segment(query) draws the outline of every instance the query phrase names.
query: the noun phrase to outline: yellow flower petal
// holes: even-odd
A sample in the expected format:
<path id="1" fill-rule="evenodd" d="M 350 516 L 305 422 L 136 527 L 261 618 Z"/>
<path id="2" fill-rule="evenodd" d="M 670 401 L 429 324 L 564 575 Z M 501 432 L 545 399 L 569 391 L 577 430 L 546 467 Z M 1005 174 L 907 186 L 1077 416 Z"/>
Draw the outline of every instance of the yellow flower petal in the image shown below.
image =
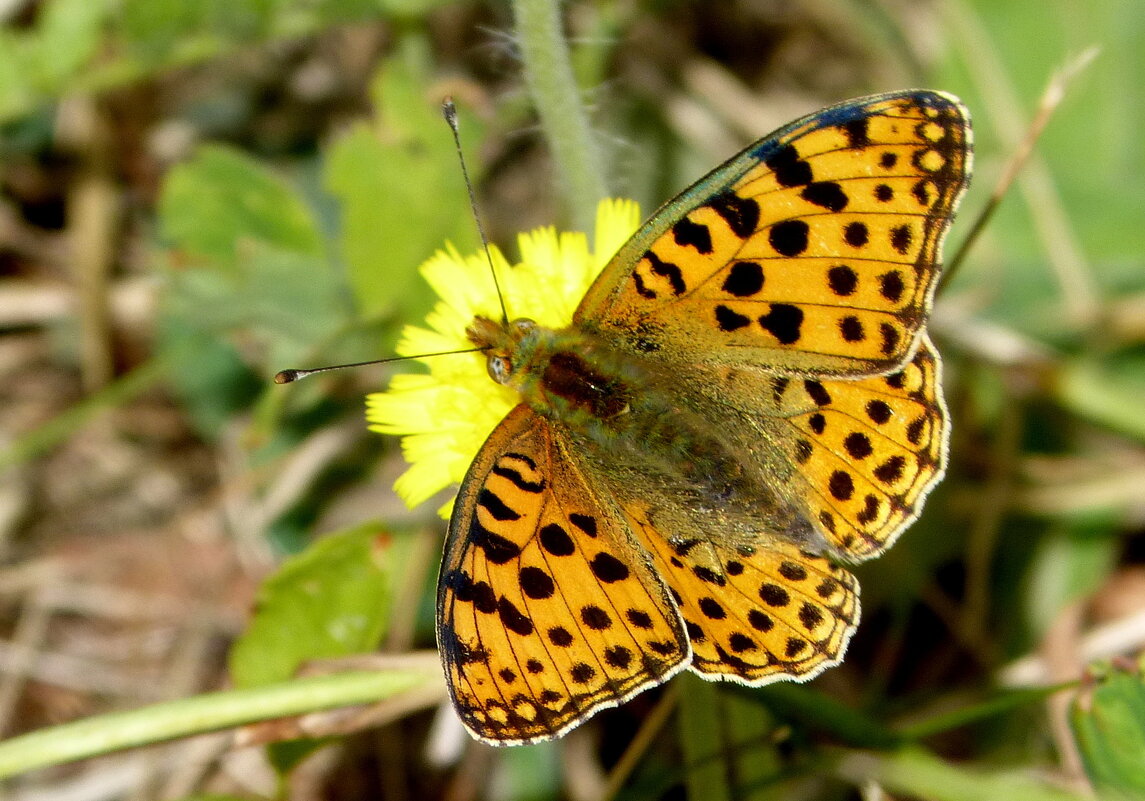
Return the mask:
<path id="1" fill-rule="evenodd" d="M 420 360 L 429 367 L 429 375 L 403 374 L 394 376 L 387 390 L 367 396 L 367 418 L 373 431 L 402 437 L 402 452 L 411 467 L 395 482 L 395 491 L 411 509 L 451 484 L 460 482 L 482 443 L 519 399 L 513 391 L 489 379 L 483 353 L 440 356 Z M 584 233 L 558 232 L 552 227 L 540 228 L 517 237 L 521 261 L 511 266 L 498 248 L 489 247 L 510 318 L 527 317 L 546 327 L 561 328 L 570 324 L 577 305 L 605 264 L 639 225 L 639 206 L 631 200 L 605 200 L 598 205 L 593 251 Z M 396 351 L 403 357 L 472 347 L 464 332 L 476 314 L 500 320 L 501 307 L 484 252 L 462 255 L 449 243 L 421 266 L 420 272 L 440 298 L 422 326 L 406 326 Z M 441 510 L 447 517 L 452 502 Z"/>

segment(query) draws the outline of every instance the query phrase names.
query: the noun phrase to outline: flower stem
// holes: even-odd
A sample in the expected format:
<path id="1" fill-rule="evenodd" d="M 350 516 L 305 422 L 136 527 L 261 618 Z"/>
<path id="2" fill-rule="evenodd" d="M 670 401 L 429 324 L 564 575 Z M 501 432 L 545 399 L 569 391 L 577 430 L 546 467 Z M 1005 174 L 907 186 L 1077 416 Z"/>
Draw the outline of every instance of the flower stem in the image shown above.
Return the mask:
<path id="1" fill-rule="evenodd" d="M 542 129 L 551 146 L 559 177 L 574 225 L 581 230 L 591 231 L 597 202 L 605 196 L 606 189 L 600 157 L 572 70 L 568 45 L 563 34 L 558 0 L 512 0 L 517 35 L 523 57 L 526 82 L 539 116 Z"/>
<path id="2" fill-rule="evenodd" d="M 218 692 L 156 704 L 138 709 L 98 716 L 29 733 L 0 743 L 0 779 L 27 771 L 99 755 L 126 748 L 152 744 L 176 738 L 205 733 L 263 720 L 376 701 L 407 691 L 428 681 L 440 681 L 439 674 L 433 671 L 410 669 L 406 670 L 362 671 L 303 678 L 256 688 Z"/>

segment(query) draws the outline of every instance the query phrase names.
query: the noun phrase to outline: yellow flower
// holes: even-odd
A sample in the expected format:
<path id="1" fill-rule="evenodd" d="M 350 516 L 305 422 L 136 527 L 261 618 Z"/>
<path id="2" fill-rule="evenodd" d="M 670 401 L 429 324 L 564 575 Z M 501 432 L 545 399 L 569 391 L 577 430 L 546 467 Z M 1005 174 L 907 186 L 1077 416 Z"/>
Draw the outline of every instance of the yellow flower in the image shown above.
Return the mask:
<path id="1" fill-rule="evenodd" d="M 519 399 L 513 391 L 489 379 L 483 352 L 422 358 L 430 373 L 395 375 L 387 390 L 367 396 L 367 418 L 373 431 L 402 437 L 402 451 L 410 467 L 395 483 L 395 491 L 411 509 L 451 484 L 460 482 L 482 443 Z M 593 250 L 589 250 L 587 236 L 578 232 L 557 233 L 553 227 L 540 228 L 517 237 L 522 261 L 511 266 L 496 246 L 489 247 L 510 319 L 527 317 L 548 328 L 568 327 L 578 303 L 609 259 L 631 235 L 639 224 L 639 207 L 630 200 L 605 200 L 598 205 Z M 484 253 L 463 256 L 449 243 L 421 266 L 420 272 L 441 298 L 426 319 L 426 327 L 406 326 L 396 352 L 405 356 L 471 348 L 464 331 L 476 314 L 500 320 L 500 305 Z M 441 511 L 447 515 L 452 503 Z"/>

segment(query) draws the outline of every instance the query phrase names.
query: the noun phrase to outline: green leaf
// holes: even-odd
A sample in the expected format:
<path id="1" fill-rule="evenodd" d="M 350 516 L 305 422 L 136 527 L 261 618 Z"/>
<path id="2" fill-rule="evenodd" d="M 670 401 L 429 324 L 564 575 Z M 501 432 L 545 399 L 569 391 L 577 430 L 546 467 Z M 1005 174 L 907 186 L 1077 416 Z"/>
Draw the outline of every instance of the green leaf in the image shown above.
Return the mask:
<path id="1" fill-rule="evenodd" d="M 281 250 L 316 256 L 322 253 L 322 242 L 311 211 L 287 182 L 255 160 L 232 148 L 220 145 L 207 145 L 199 149 L 194 159 L 176 167 L 168 175 L 159 201 L 160 227 L 164 237 L 193 257 L 213 260 L 217 263 L 235 265 L 244 257 L 246 249 L 252 241 Z"/>
<path id="2" fill-rule="evenodd" d="M 315 739 L 311 737 L 268 744 L 266 751 L 268 759 L 275 771 L 281 776 L 286 776 L 305 759 L 319 749 L 334 741 L 334 738 Z"/>
<path id="3" fill-rule="evenodd" d="M 171 365 L 170 380 L 199 432 L 210 439 L 216 436 L 236 412 L 251 404 L 262 388 L 260 381 L 243 363 L 237 351 L 228 343 L 195 326 L 186 318 L 169 315 L 160 322 L 157 349 L 163 360 Z"/>
<path id="4" fill-rule="evenodd" d="M 1145 797 L 1145 680 L 1145 672 L 1140 668 L 1131 671 L 1109 668 L 1088 691 L 1080 693 L 1071 706 L 1070 722 L 1088 774 L 1096 787 L 1115 797 Z"/>
<path id="5" fill-rule="evenodd" d="M 560 748 L 555 742 L 544 742 L 529 747 L 507 749 L 498 755 L 500 775 L 497 782 L 500 797 L 508 799 L 519 799 L 523 801 L 561 798 L 561 780 Z"/>
<path id="6" fill-rule="evenodd" d="M 160 227 L 177 252 L 170 261 L 193 263 L 171 272 L 162 310 L 162 330 L 176 336 L 160 340 L 163 348 L 173 347 L 189 337 L 204 340 L 203 348 L 179 348 L 178 381 L 189 405 L 203 413 L 196 416 L 210 432 L 234 406 L 211 410 L 218 405 L 211 397 L 213 381 L 231 376 L 238 367 L 249 373 L 236 356 L 218 361 L 227 337 L 242 342 L 241 353 L 258 366 L 254 372 L 263 375 L 310 358 L 315 345 L 346 327 L 348 310 L 341 281 L 325 257 L 318 226 L 311 211 L 291 185 L 257 161 L 231 148 L 214 145 L 202 148 L 194 159 L 171 170 L 160 197 Z M 250 402 L 254 395 L 245 391 L 242 403 Z"/>
<path id="7" fill-rule="evenodd" d="M 375 648 L 384 633 L 389 617 L 391 556 L 390 537 L 380 532 L 375 522 L 324 537 L 305 552 L 286 561 L 276 573 L 265 581 L 259 593 L 256 612 L 250 625 L 230 654 L 230 668 L 237 687 L 253 687 L 289 678 L 304 661 L 362 653 Z"/>
<path id="8" fill-rule="evenodd" d="M 1090 596 L 1104 583 L 1115 565 L 1122 546 L 1118 534 L 1122 519 L 1122 510 L 1110 510 L 1053 521 L 1046 536 L 1039 540 L 1033 553 L 1023 601 L 1027 608 L 1027 616 L 1035 633 L 1047 632 L 1059 617 L 1064 606 Z"/>
<path id="9" fill-rule="evenodd" d="M 1066 362 L 1056 376 L 1054 390 L 1058 400 L 1073 412 L 1098 424 L 1107 426 L 1145 442 L 1145 361 L 1138 352 L 1130 352 L 1118 357 L 1099 359 L 1085 356 Z"/>
<path id="10" fill-rule="evenodd" d="M 416 268 L 448 239 L 464 250 L 474 245 L 474 227 L 452 137 L 440 114 L 441 96 L 426 96 L 431 61 L 423 41 L 405 37 L 400 55 L 385 62 L 371 90 L 379 118 L 371 125 L 357 125 L 332 147 L 327 164 L 326 185 L 342 205 L 342 255 L 348 269 L 348 278 L 362 315 L 369 316 L 392 312 L 416 274 Z M 475 119 L 462 111 L 461 131 L 463 147 L 472 162 L 480 131 Z"/>
<path id="11" fill-rule="evenodd" d="M 4 28 L 0 28 L 0 120 L 5 120 L 24 110 L 33 103 L 34 93 L 27 67 L 27 53 L 29 49 L 27 37 Z"/>
<path id="12" fill-rule="evenodd" d="M 64 84 L 94 56 L 99 45 L 108 12 L 108 0 L 54 0 L 43 6 L 43 14 L 36 31 L 35 70 L 39 88 L 51 94 L 64 89 Z"/>
<path id="13" fill-rule="evenodd" d="M 866 752 L 852 752 L 839 760 L 836 772 L 857 787 L 864 787 L 873 782 L 892 794 L 938 801 L 1084 801 L 1090 797 L 1062 790 L 1030 775 L 1028 767 L 987 771 L 971 766 L 961 766 L 944 762 L 923 749 L 912 747 L 886 753 Z"/>
<path id="14" fill-rule="evenodd" d="M 128 49 L 150 62 L 161 63 L 165 57 L 169 58 L 177 54 L 184 41 L 195 34 L 202 26 L 205 7 L 199 2 L 157 3 L 152 0 L 124 0 L 119 15 L 119 21 Z"/>
<path id="15" fill-rule="evenodd" d="M 826 733 L 840 742 L 860 747 L 877 748 L 892 748 L 901 741 L 901 735 L 889 729 L 880 721 L 848 706 L 811 687 L 790 682 L 778 682 L 761 688 L 753 689 L 732 687 L 730 690 L 790 721 L 797 721 L 801 727 Z"/>

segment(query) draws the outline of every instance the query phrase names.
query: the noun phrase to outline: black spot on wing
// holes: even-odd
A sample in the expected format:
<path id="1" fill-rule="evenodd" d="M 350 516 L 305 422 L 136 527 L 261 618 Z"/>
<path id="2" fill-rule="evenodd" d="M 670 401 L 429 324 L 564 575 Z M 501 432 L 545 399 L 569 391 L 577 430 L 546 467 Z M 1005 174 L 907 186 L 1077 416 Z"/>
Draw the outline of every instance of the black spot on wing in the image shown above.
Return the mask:
<path id="1" fill-rule="evenodd" d="M 725 586 L 727 581 L 724 575 L 717 573 L 709 568 L 701 565 L 697 565 L 693 567 L 693 573 L 704 582 L 718 586 Z"/>
<path id="2" fill-rule="evenodd" d="M 789 561 L 782 561 L 777 571 L 786 579 L 790 581 L 799 582 L 806 580 L 808 575 L 806 569 L 801 565 L 797 563 Z"/>
<path id="3" fill-rule="evenodd" d="M 605 649 L 604 654 L 605 660 L 610 666 L 620 669 L 627 669 L 631 663 L 633 656 L 631 650 L 623 646 L 616 645 Z"/>
<path id="4" fill-rule="evenodd" d="M 633 626 L 642 629 L 651 629 L 653 624 L 651 617 L 644 611 L 636 609 L 628 609 L 626 613 L 626 617 Z"/>
<path id="5" fill-rule="evenodd" d="M 804 200 L 833 212 L 842 211 L 848 205 L 849 199 L 838 183 L 834 182 L 815 182 L 810 184 L 801 192 L 801 196 Z"/>
<path id="6" fill-rule="evenodd" d="M 723 291 L 737 297 L 748 297 L 756 294 L 762 290 L 765 280 L 762 266 L 755 262 L 740 261 L 734 263 L 729 270 L 722 287 Z"/>
<path id="7" fill-rule="evenodd" d="M 592 516 L 579 513 L 570 513 L 569 519 L 575 526 L 588 536 L 592 538 L 596 538 L 598 532 L 596 519 Z"/>
<path id="8" fill-rule="evenodd" d="M 874 471 L 875 477 L 884 484 L 891 485 L 900 480 L 904 474 L 905 466 L 906 462 L 904 457 L 900 455 L 895 455 L 890 457 L 878 466 Z"/>
<path id="9" fill-rule="evenodd" d="M 824 385 L 818 381 L 809 379 L 805 379 L 803 383 L 805 390 L 817 406 L 821 407 L 830 405 L 832 401 L 832 397 Z"/>
<path id="10" fill-rule="evenodd" d="M 570 671 L 570 676 L 573 682 L 577 684 L 586 684 L 593 680 L 596 674 L 596 669 L 584 662 L 573 665 Z"/>
<path id="11" fill-rule="evenodd" d="M 771 227 L 768 232 L 769 243 L 776 252 L 783 256 L 792 257 L 798 256 L 807 250 L 809 239 L 809 226 L 804 220 L 785 220 Z"/>
<path id="12" fill-rule="evenodd" d="M 847 122 L 841 126 L 841 128 L 848 141 L 849 147 L 854 148 L 862 148 L 870 145 L 869 130 L 869 121 L 865 118 L 858 118 Z"/>
<path id="13" fill-rule="evenodd" d="M 869 418 L 878 425 L 884 424 L 891 418 L 893 413 L 891 408 L 886 402 L 877 399 L 869 401 L 866 405 L 865 410 Z"/>
<path id="14" fill-rule="evenodd" d="M 674 294 L 678 296 L 686 292 L 686 287 L 681 270 L 677 265 L 661 260 L 653 251 L 649 250 L 644 253 L 644 257 L 649 263 L 653 273 L 666 279 Z"/>
<path id="15" fill-rule="evenodd" d="M 627 579 L 630 574 L 628 567 L 618 559 L 610 554 L 602 552 L 595 555 L 590 563 L 590 568 L 596 578 L 605 583 L 613 583 Z"/>
<path id="16" fill-rule="evenodd" d="M 923 416 L 913 420 L 908 424 L 906 432 L 908 441 L 917 446 L 921 441 L 926 427 L 927 419 Z"/>
<path id="17" fill-rule="evenodd" d="M 854 269 L 847 265 L 835 265 L 828 270 L 828 284 L 833 293 L 842 297 L 850 296 L 855 293 L 858 283 L 858 276 Z"/>
<path id="18" fill-rule="evenodd" d="M 877 519 L 881 507 L 881 503 L 878 497 L 872 494 L 867 494 L 864 498 L 864 507 L 856 516 L 856 520 L 865 526 Z"/>
<path id="19" fill-rule="evenodd" d="M 641 296 L 652 301 L 658 297 L 656 292 L 645 285 L 643 278 L 638 271 L 633 271 L 631 275 L 637 293 Z"/>
<path id="20" fill-rule="evenodd" d="M 844 241 L 852 247 L 857 248 L 865 246 L 869 240 L 869 232 L 867 226 L 861 222 L 855 221 L 847 224 L 844 228 Z"/>
<path id="21" fill-rule="evenodd" d="M 542 492 L 544 490 L 545 484 L 543 480 L 533 482 L 524 478 L 520 472 L 516 469 L 507 465 L 507 459 L 503 458 L 491 469 L 492 473 L 511 482 L 516 488 L 526 493 L 535 494 Z"/>
<path id="22" fill-rule="evenodd" d="M 605 610 L 598 606 L 594 605 L 587 605 L 581 608 L 580 613 L 581 620 L 588 628 L 599 631 L 610 628 L 612 624 L 611 618 Z"/>
<path id="23" fill-rule="evenodd" d="M 498 601 L 498 611 L 500 619 L 505 628 L 512 632 L 521 636 L 527 636 L 532 634 L 534 630 L 531 620 L 527 617 L 506 597 L 502 596 Z"/>
<path id="24" fill-rule="evenodd" d="M 785 606 L 790 603 L 790 595 L 784 588 L 776 584 L 769 582 L 764 582 L 759 589 L 759 597 L 768 605 L 776 608 Z"/>
<path id="25" fill-rule="evenodd" d="M 912 188 L 911 193 L 922 207 L 930 207 L 931 199 L 928 181 L 925 179 L 920 179 Z"/>
<path id="26" fill-rule="evenodd" d="M 474 582 L 470 575 L 460 570 L 452 570 L 443 576 L 442 585 L 454 593 L 454 599 L 460 603 L 471 603 L 477 611 L 486 614 L 491 614 L 497 610 L 497 600 L 491 586 L 485 581 Z"/>
<path id="27" fill-rule="evenodd" d="M 845 341 L 853 343 L 865 340 L 866 336 L 864 328 L 860 319 L 856 316 L 852 315 L 848 315 L 840 319 L 839 323 L 840 333 L 842 337 Z"/>
<path id="28" fill-rule="evenodd" d="M 843 443 L 845 449 L 850 457 L 854 459 L 863 459 L 871 455 L 873 448 L 870 438 L 866 435 L 860 432 L 852 432 L 845 437 Z"/>
<path id="29" fill-rule="evenodd" d="M 736 312 L 726 306 L 721 304 L 716 306 L 714 312 L 717 326 L 724 332 L 732 332 L 750 325 L 750 318 Z"/>
<path id="30" fill-rule="evenodd" d="M 848 500 L 853 496 L 854 490 L 854 483 L 850 474 L 841 470 L 836 470 L 831 475 L 828 481 L 828 488 L 832 496 L 836 499 L 842 501 Z"/>
<path id="31" fill-rule="evenodd" d="M 741 239 L 745 239 L 753 233 L 758 225 L 760 216 L 759 204 L 753 199 L 740 197 L 730 190 L 717 195 L 707 203 L 725 222 L 734 235 Z"/>
<path id="32" fill-rule="evenodd" d="M 905 285 L 901 274 L 897 271 L 890 271 L 879 276 L 879 292 L 886 300 L 896 303 L 900 300 L 905 290 Z"/>
<path id="33" fill-rule="evenodd" d="M 779 303 L 773 303 L 768 313 L 759 317 L 758 321 L 761 326 L 775 337 L 778 342 L 787 345 L 793 344 L 801 339 L 801 328 L 804 317 L 803 310 L 794 305 Z"/>
<path id="34" fill-rule="evenodd" d="M 704 597 L 699 600 L 698 605 L 701 611 L 707 618 L 715 620 L 726 618 L 726 610 L 716 600 L 710 597 Z"/>
<path id="35" fill-rule="evenodd" d="M 542 600 L 552 597 L 555 593 L 555 583 L 550 575 L 540 568 L 533 566 L 526 566 L 519 571 L 519 585 L 524 594 L 528 597 L 537 600 Z"/>
<path id="36" fill-rule="evenodd" d="M 520 514 L 507 505 L 498 495 L 486 487 L 481 490 L 478 496 L 477 504 L 488 512 L 496 521 L 514 521 L 520 519 Z"/>
<path id="37" fill-rule="evenodd" d="M 819 513 L 819 521 L 825 530 L 831 533 L 836 533 L 836 524 L 834 516 L 829 512 L 824 510 Z"/>
<path id="38" fill-rule="evenodd" d="M 504 564 L 520 556 L 520 548 L 510 540 L 487 529 L 474 516 L 469 531 L 469 539 L 473 546 L 481 549 L 487 560 L 496 565 Z"/>
<path id="39" fill-rule="evenodd" d="M 546 634 L 550 642 L 557 647 L 565 648 L 571 646 L 574 641 L 572 634 L 567 629 L 562 626 L 554 626 L 547 630 Z"/>
<path id="40" fill-rule="evenodd" d="M 711 235 L 707 226 L 693 221 L 687 217 L 683 217 L 673 225 L 672 232 L 676 244 L 682 247 L 691 247 L 701 254 L 710 254 L 713 250 Z"/>
<path id="41" fill-rule="evenodd" d="M 881 351 L 886 355 L 890 355 L 896 352 L 901 338 L 898 329 L 889 323 L 884 322 L 880 323 Z"/>
<path id="42" fill-rule="evenodd" d="M 903 224 L 893 228 L 890 233 L 890 242 L 892 247 L 899 253 L 903 255 L 907 254 L 913 240 L 913 234 L 909 224 Z"/>
<path id="43" fill-rule="evenodd" d="M 798 151 L 793 145 L 788 144 L 778 149 L 770 156 L 765 161 L 766 166 L 773 171 L 778 184 L 783 187 L 803 186 L 811 183 L 813 179 L 812 169 L 809 163 L 800 158 Z"/>
<path id="44" fill-rule="evenodd" d="M 556 524 L 548 524 L 541 529 L 539 537 L 542 548 L 552 556 L 569 556 L 575 552 L 575 543 L 564 529 Z"/>

